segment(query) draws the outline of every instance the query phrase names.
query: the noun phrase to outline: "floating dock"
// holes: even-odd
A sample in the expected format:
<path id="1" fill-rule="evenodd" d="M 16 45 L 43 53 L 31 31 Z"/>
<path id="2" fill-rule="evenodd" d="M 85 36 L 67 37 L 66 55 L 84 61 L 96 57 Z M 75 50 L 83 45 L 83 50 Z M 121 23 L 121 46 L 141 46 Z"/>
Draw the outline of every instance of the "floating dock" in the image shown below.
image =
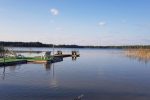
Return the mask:
<path id="1" fill-rule="evenodd" d="M 72 51 L 72 53 L 70 54 L 62 54 L 62 51 L 57 51 L 57 54 L 47 56 L 49 57 L 53 57 L 52 58 L 46 59 L 41 59 L 41 57 L 38 57 L 38 60 L 36 57 L 30 58 L 21 58 L 19 59 L 15 58 L 11 59 L 10 57 L 10 61 L 0 62 L 0 66 L 11 66 L 19 64 L 34 63 L 41 63 L 39 64 L 44 63 L 53 63 L 63 61 L 63 58 L 66 57 L 70 57 L 75 58 L 80 56 L 80 53 L 79 55 L 77 51 Z"/>
<path id="2" fill-rule="evenodd" d="M 45 63 L 43 64 L 50 63 L 54 63 L 63 61 L 63 58 L 61 57 L 54 57 L 53 59 L 49 60 L 36 60 L 28 61 L 28 63 L 33 63 L 38 64 Z"/>
<path id="3" fill-rule="evenodd" d="M 54 57 L 79 57 L 81 55 L 76 51 L 72 51 L 72 53 L 70 54 L 63 54 L 62 51 L 57 51 L 57 54 L 54 55 Z"/>
<path id="4" fill-rule="evenodd" d="M 49 60 L 31 60 L 33 61 L 29 60 L 20 60 L 16 61 L 4 62 L 0 62 L 0 67 L 5 66 L 10 66 L 22 64 L 32 63 L 35 64 L 40 64 L 53 63 L 59 62 L 63 61 L 63 58 L 57 57 L 53 58 L 55 59 Z"/>
<path id="5" fill-rule="evenodd" d="M 77 55 L 68 54 L 64 54 L 60 55 L 57 54 L 53 56 L 56 57 L 79 57 L 80 55 L 79 54 Z"/>
<path id="6" fill-rule="evenodd" d="M 21 64 L 27 64 L 27 60 L 19 60 L 17 61 L 6 62 L 2 62 L 1 61 L 0 66 L 11 66 Z"/>

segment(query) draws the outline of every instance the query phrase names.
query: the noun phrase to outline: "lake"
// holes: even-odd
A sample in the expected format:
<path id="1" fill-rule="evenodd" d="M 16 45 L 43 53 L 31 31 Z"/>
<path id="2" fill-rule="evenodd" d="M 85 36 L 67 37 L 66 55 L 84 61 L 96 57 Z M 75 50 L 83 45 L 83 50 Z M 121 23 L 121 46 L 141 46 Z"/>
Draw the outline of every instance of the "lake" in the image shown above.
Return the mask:
<path id="1" fill-rule="evenodd" d="M 124 54 L 123 50 L 111 49 L 78 49 L 80 53 L 80 57 L 76 59 L 68 58 L 64 58 L 62 62 L 51 64 L 24 64 L 15 66 L 1 67 L 0 70 L 0 100 L 75 100 L 73 99 L 83 94 L 83 100 L 150 100 L 150 62 L 135 58 L 128 57 Z M 71 52 L 72 49 L 61 49 L 65 52 Z M 41 48 L 37 49 L 41 50 Z"/>

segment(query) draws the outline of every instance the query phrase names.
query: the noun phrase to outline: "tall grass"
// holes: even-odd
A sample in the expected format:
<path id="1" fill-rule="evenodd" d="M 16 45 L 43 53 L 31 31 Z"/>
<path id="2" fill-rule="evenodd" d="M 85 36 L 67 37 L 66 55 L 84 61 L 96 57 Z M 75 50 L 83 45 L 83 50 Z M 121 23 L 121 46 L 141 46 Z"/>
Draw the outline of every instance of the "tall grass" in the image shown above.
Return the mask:
<path id="1" fill-rule="evenodd" d="M 138 59 L 138 60 L 147 62 L 150 61 L 150 49 L 129 49 L 125 50 L 126 57 L 127 56 L 131 58 Z"/>

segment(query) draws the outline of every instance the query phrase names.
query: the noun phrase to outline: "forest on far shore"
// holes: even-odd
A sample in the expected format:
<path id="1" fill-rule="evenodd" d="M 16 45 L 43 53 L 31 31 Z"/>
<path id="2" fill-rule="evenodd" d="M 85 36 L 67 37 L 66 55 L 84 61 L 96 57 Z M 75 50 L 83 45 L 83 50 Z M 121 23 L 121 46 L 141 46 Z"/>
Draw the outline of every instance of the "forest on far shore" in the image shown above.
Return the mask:
<path id="1" fill-rule="evenodd" d="M 60 48 L 112 48 L 116 49 L 114 48 L 118 49 L 131 48 L 146 48 L 150 49 L 150 45 L 131 45 L 117 46 L 87 46 L 73 45 L 67 45 L 63 44 L 65 45 L 54 45 L 55 47 Z M 0 46 L 7 47 L 53 47 L 53 44 L 46 44 L 39 42 L 12 42 L 0 41 Z"/>

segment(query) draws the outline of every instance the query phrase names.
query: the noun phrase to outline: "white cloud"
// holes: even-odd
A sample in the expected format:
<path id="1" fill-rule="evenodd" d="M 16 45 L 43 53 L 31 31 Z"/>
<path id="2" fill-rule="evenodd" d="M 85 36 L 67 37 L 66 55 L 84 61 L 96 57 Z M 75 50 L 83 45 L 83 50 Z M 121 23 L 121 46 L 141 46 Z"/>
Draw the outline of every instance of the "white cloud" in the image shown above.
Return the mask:
<path id="1" fill-rule="evenodd" d="M 99 22 L 98 25 L 100 26 L 104 26 L 108 23 L 104 22 Z"/>
<path id="2" fill-rule="evenodd" d="M 59 10 L 55 8 L 51 8 L 53 9 L 50 9 L 50 13 L 55 16 L 57 16 L 59 14 Z"/>

